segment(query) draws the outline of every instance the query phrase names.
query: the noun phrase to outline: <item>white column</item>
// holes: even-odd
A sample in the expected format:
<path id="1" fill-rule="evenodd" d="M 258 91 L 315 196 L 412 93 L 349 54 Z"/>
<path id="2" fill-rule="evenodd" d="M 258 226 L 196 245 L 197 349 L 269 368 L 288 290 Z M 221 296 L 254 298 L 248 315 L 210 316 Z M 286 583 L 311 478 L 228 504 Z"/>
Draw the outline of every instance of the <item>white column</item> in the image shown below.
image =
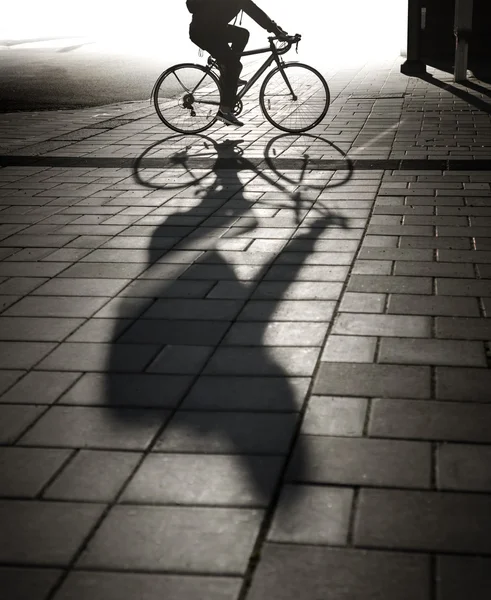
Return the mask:
<path id="1" fill-rule="evenodd" d="M 472 30 L 473 4 L 473 0 L 456 0 L 455 8 L 454 29 L 456 40 L 454 76 L 456 82 L 466 81 L 467 77 L 468 53 L 469 36 Z"/>

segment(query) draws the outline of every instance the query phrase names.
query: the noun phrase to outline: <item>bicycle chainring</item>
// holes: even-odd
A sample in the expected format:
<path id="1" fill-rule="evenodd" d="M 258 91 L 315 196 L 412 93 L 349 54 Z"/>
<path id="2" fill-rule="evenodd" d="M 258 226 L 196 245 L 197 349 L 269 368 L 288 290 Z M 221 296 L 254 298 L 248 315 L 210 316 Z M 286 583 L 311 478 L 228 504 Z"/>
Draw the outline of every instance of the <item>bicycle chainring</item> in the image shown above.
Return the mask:
<path id="1" fill-rule="evenodd" d="M 233 109 L 233 114 L 236 116 L 240 115 L 242 112 L 243 108 L 243 104 L 241 100 L 237 100 L 237 101 Z"/>

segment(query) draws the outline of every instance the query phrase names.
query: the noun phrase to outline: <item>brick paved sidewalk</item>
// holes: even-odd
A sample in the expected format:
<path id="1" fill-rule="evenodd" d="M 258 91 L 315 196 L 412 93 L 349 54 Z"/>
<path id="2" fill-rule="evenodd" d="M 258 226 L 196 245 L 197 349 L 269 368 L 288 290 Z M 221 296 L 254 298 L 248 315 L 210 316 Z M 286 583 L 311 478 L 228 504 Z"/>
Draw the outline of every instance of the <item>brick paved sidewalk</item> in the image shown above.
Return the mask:
<path id="1" fill-rule="evenodd" d="M 204 135 L 184 138 L 164 129 L 146 102 L 77 111 L 0 114 L 0 589 L 5 600 L 320 600 L 488 600 L 491 594 L 491 239 L 491 90 L 479 82 L 458 87 L 439 71 L 429 82 L 401 76 L 398 61 L 342 72 L 326 72 L 334 101 L 323 124 L 305 136 L 287 136 L 269 127 L 252 101 L 239 131 L 217 126 Z"/>

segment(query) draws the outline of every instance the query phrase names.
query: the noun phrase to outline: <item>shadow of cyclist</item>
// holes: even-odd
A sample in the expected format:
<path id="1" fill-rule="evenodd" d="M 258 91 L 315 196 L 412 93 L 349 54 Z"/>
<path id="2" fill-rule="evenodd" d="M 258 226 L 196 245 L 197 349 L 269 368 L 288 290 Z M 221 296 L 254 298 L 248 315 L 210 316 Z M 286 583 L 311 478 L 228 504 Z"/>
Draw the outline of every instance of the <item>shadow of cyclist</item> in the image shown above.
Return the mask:
<path id="1" fill-rule="evenodd" d="M 264 506 L 270 502 L 299 424 L 299 416 L 335 301 L 320 300 L 326 315 L 303 316 L 289 291 L 319 239 L 331 227 L 348 228 L 345 218 L 325 209 L 307 225 L 305 219 L 321 191 L 299 186 L 284 187 L 273 175 L 258 171 L 256 166 L 241 155 L 238 142 L 230 139 L 216 144 L 216 159 L 212 164 L 205 158 L 195 163 L 206 170 L 210 165 L 214 178 L 197 177 L 194 191 L 175 185 L 176 194 L 162 206 L 172 212 L 153 230 L 148 249 L 148 269 L 124 292 L 119 317 L 132 318 L 134 323 L 122 334 L 114 332 L 105 390 L 115 418 L 159 435 L 154 448 L 164 452 L 204 455 L 233 455 L 241 465 L 242 476 L 246 481 L 238 498 L 227 490 L 232 502 Z M 261 240 L 261 227 L 270 216 L 273 227 L 279 218 L 282 227 L 272 231 L 277 251 L 255 250 L 256 241 Z M 170 250 L 163 250 L 161 239 L 182 226 L 184 230 Z M 188 151 L 179 150 L 167 164 L 188 169 Z M 296 448 L 298 473 L 308 459 L 300 446 Z M 213 485 L 200 490 L 200 501 L 213 500 Z M 260 188 L 278 191 L 274 199 L 261 201 L 264 192 L 253 191 Z M 133 361 L 135 374 L 132 378 L 117 372 Z M 302 248 L 290 262 L 282 247 Z M 305 329 L 315 330 L 316 341 L 305 338 Z M 190 232 L 185 224 L 191 219 L 197 225 Z M 155 412 L 155 408 L 171 410 L 172 415 Z M 144 180 L 136 167 L 135 180 Z M 287 257 L 277 266 L 279 256 Z M 165 187 L 165 182 L 150 187 Z M 170 500 L 182 501 L 179 496 Z"/>

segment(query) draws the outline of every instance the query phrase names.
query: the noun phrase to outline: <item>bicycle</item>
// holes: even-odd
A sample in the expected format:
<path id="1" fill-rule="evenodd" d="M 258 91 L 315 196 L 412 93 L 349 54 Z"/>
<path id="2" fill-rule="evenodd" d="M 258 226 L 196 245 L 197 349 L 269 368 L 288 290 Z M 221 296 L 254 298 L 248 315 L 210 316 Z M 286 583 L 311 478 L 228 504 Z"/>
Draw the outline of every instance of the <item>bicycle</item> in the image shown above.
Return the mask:
<path id="1" fill-rule="evenodd" d="M 259 92 L 259 104 L 264 115 L 271 124 L 281 130 L 290 133 L 301 133 L 312 129 L 322 121 L 328 110 L 330 102 L 330 90 L 324 78 L 315 68 L 300 62 L 284 62 L 282 58 L 295 44 L 297 48 L 302 35 L 298 34 L 292 36 L 269 36 L 269 47 L 243 52 L 243 57 L 266 53 L 271 54 L 238 92 L 233 114 L 238 115 L 243 111 L 242 99 L 274 62 L 277 66 L 266 75 Z M 209 60 L 207 66 L 191 63 L 178 64 L 169 68 L 160 75 L 155 84 L 151 94 L 157 114 L 163 123 L 171 129 L 180 133 L 199 133 L 211 127 L 216 121 L 221 99 L 221 94 L 219 78 L 213 69 L 218 67 L 215 61 Z M 278 47 L 276 43 L 285 44 Z"/>

